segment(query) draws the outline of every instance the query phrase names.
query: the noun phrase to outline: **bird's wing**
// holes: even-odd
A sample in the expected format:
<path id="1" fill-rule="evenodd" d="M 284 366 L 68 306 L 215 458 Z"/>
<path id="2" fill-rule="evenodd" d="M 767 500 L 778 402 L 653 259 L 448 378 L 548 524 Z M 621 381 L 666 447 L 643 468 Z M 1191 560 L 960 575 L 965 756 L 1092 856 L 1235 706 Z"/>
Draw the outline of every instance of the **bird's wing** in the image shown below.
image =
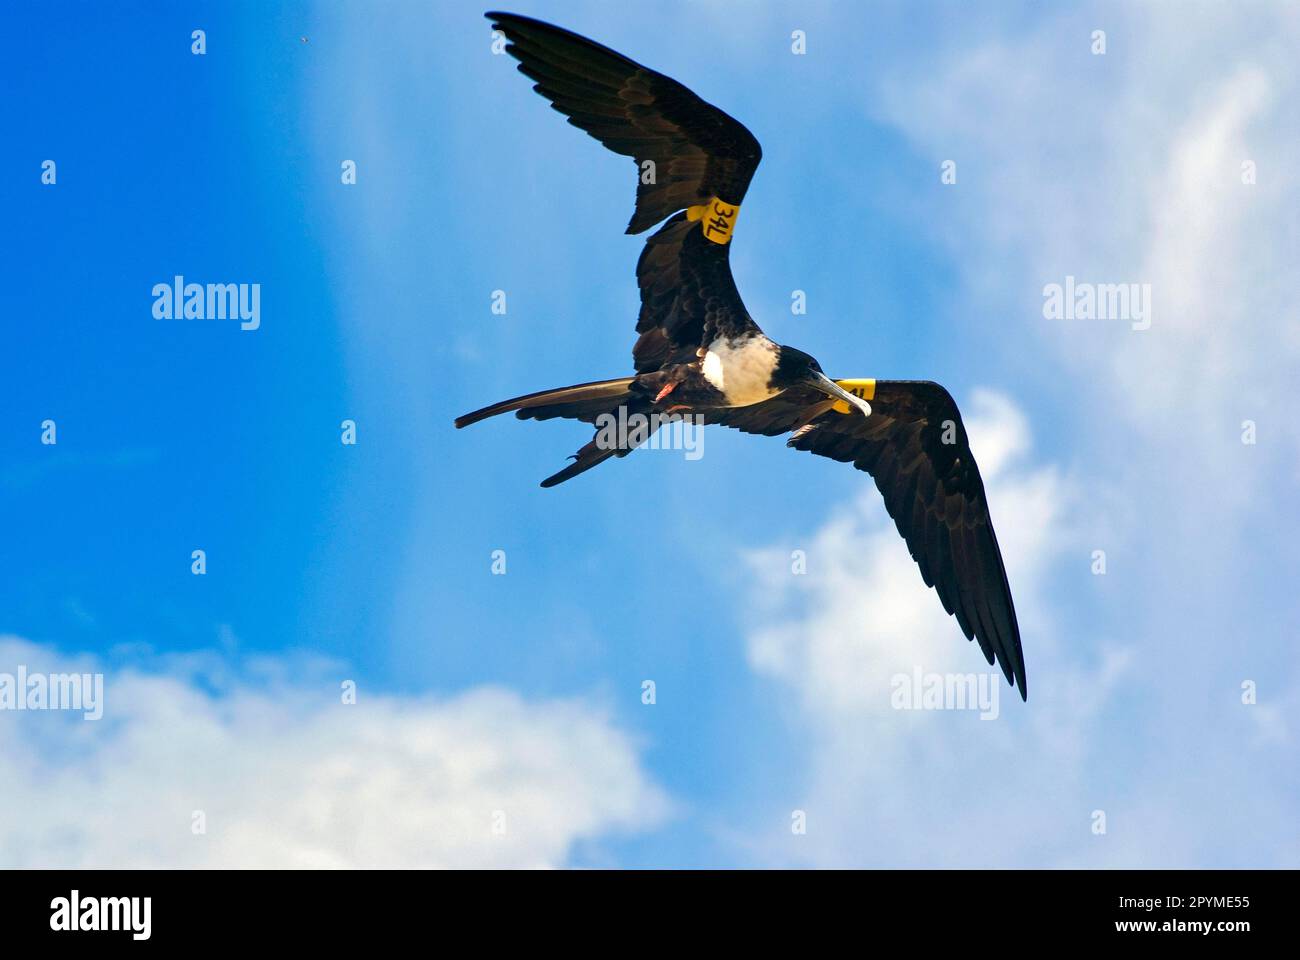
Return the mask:
<path id="1" fill-rule="evenodd" d="M 675 81 L 592 41 L 555 26 L 515 14 L 491 13 L 486 15 L 508 40 L 505 49 L 520 62 L 518 69 L 535 82 L 534 89 L 577 126 L 615 152 L 634 159 L 637 177 L 636 206 L 626 232 L 639 233 L 667 218 L 672 218 L 647 241 L 636 270 L 642 300 L 634 358 L 639 373 L 694 357 L 694 351 L 720 335 L 731 336 L 757 330 L 737 292 L 729 264 L 729 244 L 739 209 L 762 155 L 758 142 L 743 125 Z"/>
<path id="2" fill-rule="evenodd" d="M 935 588 L 946 611 L 955 617 L 967 638 L 976 638 L 989 664 L 998 663 L 1009 682 L 1027 696 L 1024 662 L 1015 610 L 982 481 L 957 406 L 944 387 L 929 381 L 856 381 L 874 411 L 868 416 L 831 410 L 824 394 L 800 386 L 754 406 L 708 412 L 707 420 L 752 433 L 771 435 L 793 430 L 788 446 L 843 462 L 871 474 L 927 585 Z"/>

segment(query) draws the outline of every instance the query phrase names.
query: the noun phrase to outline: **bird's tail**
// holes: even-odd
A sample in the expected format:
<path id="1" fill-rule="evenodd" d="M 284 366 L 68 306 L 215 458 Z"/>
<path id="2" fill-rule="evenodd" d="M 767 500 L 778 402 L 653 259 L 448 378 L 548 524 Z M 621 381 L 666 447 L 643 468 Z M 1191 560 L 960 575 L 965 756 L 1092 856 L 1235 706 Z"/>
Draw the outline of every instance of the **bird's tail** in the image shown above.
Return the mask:
<path id="1" fill-rule="evenodd" d="M 612 379 L 539 392 L 503 401 L 457 418 L 454 426 L 461 428 L 496 415 L 514 411 L 518 418 L 544 420 L 560 417 L 594 423 L 604 414 L 624 414 L 616 422 L 626 424 L 631 415 L 648 413 L 654 404 L 649 397 L 634 388 L 635 377 Z M 549 488 L 591 469 L 612 457 L 624 457 L 647 437 L 634 432 L 622 433 L 601 426 L 593 439 L 572 456 L 574 462 L 541 482 L 541 486 Z"/>
<path id="2" fill-rule="evenodd" d="M 459 417 L 454 422 L 458 429 L 500 414 L 515 411 L 520 419 L 547 419 L 562 417 L 593 422 L 596 417 L 615 408 L 630 397 L 634 377 L 592 382 L 538 392 L 503 401 Z"/>

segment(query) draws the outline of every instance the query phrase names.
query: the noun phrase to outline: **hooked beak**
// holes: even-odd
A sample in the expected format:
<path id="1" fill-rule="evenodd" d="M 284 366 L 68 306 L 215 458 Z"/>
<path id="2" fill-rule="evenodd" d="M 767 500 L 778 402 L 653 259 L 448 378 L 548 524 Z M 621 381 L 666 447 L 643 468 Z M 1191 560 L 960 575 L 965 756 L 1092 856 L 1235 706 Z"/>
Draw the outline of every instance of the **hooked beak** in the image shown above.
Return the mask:
<path id="1" fill-rule="evenodd" d="M 809 384 L 833 398 L 845 402 L 861 411 L 864 416 L 870 416 L 872 412 L 870 404 L 865 400 L 849 392 L 841 387 L 831 379 L 819 372 L 812 372 L 807 380 Z"/>

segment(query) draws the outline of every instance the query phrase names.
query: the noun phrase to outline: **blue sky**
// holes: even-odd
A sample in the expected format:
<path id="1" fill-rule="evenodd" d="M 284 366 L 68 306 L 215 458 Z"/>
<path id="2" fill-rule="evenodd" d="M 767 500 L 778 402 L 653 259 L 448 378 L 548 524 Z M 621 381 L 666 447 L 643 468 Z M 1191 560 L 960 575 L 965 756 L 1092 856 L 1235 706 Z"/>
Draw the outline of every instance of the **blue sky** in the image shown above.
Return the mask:
<path id="1" fill-rule="evenodd" d="M 1262 4 L 1237 20 L 1211 6 L 872 4 L 516 4 L 674 76 L 746 123 L 765 147 L 731 254 L 741 294 L 769 335 L 814 353 L 832 375 L 936 379 L 960 402 L 986 476 L 1022 623 L 1032 699 L 1003 697 L 998 718 L 891 710 L 888 680 L 901 671 L 986 672 L 983 660 L 924 589 L 867 476 L 757 438 L 709 432 L 702 460 L 646 450 L 548 492 L 536 485 L 588 438 L 573 424 L 492 421 L 458 433 L 452 417 L 502 397 L 629 371 L 640 239 L 622 236 L 633 197 L 633 166 L 565 124 L 492 47 L 480 6 L 452 3 L 353 4 L 41 5 L 5 34 L 7 151 L 0 160 L 8 240 L 0 455 L 0 671 L 87 663 L 106 674 L 104 722 L 0 711 L 0 769 L 25 784 L 1 805 L 5 864 L 1296 866 L 1296 561 L 1297 430 L 1288 400 L 1300 363 L 1294 294 L 1297 134 L 1284 113 L 1299 91 L 1288 53 L 1300 33 L 1295 10 Z M 261 325 L 153 318 L 151 288 L 179 273 L 193 281 L 261 284 Z M 1041 289 L 1066 278 L 1152 285 L 1152 329 L 1117 320 L 1046 320 Z M 108 810 L 122 836 L 95 829 L 91 810 Z M 202 841 L 189 829 L 194 809 L 213 812 Z M 805 550 L 809 574 L 791 575 L 790 551 Z M 191 550 L 207 551 L 208 573 L 191 575 Z M 357 705 L 338 704 L 345 679 L 358 683 Z M 357 422 L 357 445 L 340 443 L 341 420 Z M 499 808 L 514 824 L 503 836 L 488 827 Z M 492 551 L 506 551 L 507 575 L 491 574 Z M 44 420 L 57 422 L 57 445 L 40 443 Z M 191 54 L 192 30 L 206 31 L 207 53 Z M 357 183 L 340 183 L 342 161 L 356 161 Z"/>

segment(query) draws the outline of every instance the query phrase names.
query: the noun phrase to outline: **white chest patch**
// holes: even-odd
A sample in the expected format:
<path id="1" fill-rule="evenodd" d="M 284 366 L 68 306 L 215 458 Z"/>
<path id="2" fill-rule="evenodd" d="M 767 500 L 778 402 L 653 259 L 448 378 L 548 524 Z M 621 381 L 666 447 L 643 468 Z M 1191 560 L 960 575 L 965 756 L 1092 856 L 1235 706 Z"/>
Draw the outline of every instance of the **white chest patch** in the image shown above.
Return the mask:
<path id="1" fill-rule="evenodd" d="M 730 406 L 745 406 L 763 401 L 780 392 L 770 388 L 769 383 L 778 359 L 778 346 L 765 337 L 760 336 L 737 340 L 715 339 L 708 347 L 701 367 L 703 375 L 713 386 L 724 394 Z"/>

